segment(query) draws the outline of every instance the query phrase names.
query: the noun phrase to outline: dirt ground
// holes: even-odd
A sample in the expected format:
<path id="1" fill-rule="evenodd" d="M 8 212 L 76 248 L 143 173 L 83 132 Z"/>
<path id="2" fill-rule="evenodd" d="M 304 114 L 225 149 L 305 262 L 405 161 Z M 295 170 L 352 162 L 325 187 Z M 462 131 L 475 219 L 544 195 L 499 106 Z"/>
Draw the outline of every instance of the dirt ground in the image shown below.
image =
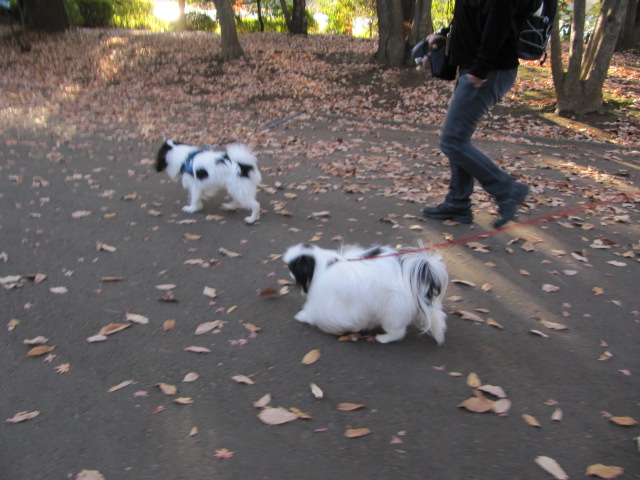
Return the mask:
<path id="1" fill-rule="evenodd" d="M 640 415 L 640 306 L 637 287 L 639 254 L 638 151 L 612 143 L 556 138 L 488 127 L 478 134 L 478 145 L 533 191 L 515 222 L 498 231 L 490 229 L 495 206 L 479 188 L 474 194 L 475 223 L 463 226 L 422 219 L 421 208 L 440 200 L 446 191 L 447 163 L 438 150 L 437 124 L 417 123 L 413 119 L 371 118 L 319 108 L 248 139 L 259 159 L 263 182 L 258 197 L 264 211 L 257 225 L 244 225 L 244 213 L 221 210 L 222 194 L 207 203 L 203 212 L 187 215 L 180 210 L 187 197 L 180 184 L 152 170 L 162 128 L 147 137 L 128 122 L 81 124 L 73 131 L 69 114 L 60 111 L 61 122 L 19 129 L 4 109 L 0 134 L 0 360 L 0 413 L 6 421 L 0 428 L 0 478 L 10 480 L 75 478 L 83 470 L 98 471 L 107 479 L 166 480 L 328 478 L 530 480 L 554 478 L 535 463 L 538 457 L 554 458 L 570 478 L 583 478 L 592 464 L 624 468 L 618 478 L 640 479 L 639 425 Z M 344 244 L 434 245 L 444 257 L 451 279 L 445 298 L 449 326 L 443 346 L 412 329 L 403 341 L 383 346 L 366 338 L 337 339 L 293 320 L 305 300 L 291 283 L 281 256 L 288 247 L 303 240 L 334 249 Z M 300 418 L 282 425 L 266 425 L 257 415 L 269 406 L 298 410 Z M 202 108 L 179 106 L 171 113 L 177 120 L 194 115 L 193 132 L 200 132 Z M 472 396 L 506 411 L 475 413 L 459 405 Z M 129 325 L 99 342 L 87 341 L 109 324 Z M 249 131 L 281 117 L 248 116 Z M 39 336 L 54 350 L 30 356 Z M 315 349 L 321 354 L 315 363 L 303 364 L 304 356 Z M 214 329 L 196 335 L 197 328 L 216 320 Z M 209 353 L 194 353 L 188 347 L 205 347 Z M 16 423 L 21 412 L 34 416 Z M 344 412 L 344 403 L 360 406 Z"/>

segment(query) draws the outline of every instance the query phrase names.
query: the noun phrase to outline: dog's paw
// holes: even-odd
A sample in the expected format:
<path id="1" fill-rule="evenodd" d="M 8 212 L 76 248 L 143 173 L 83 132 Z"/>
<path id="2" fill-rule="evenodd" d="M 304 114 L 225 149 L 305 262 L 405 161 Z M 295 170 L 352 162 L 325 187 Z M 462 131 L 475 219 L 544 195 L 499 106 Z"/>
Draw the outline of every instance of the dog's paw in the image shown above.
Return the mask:
<path id="1" fill-rule="evenodd" d="M 384 333 L 386 334 L 379 334 L 375 336 L 376 341 L 383 344 L 392 342 L 403 339 L 407 330 L 404 329 L 400 330 Z"/>
<path id="2" fill-rule="evenodd" d="M 194 213 L 200 210 L 201 208 L 201 207 L 189 205 L 182 207 L 182 211 L 186 213 Z"/>
<path id="3" fill-rule="evenodd" d="M 252 215 L 244 218 L 245 223 L 249 224 L 253 224 L 257 221 L 259 217 L 256 217 Z"/>
<path id="4" fill-rule="evenodd" d="M 308 316 L 304 311 L 299 311 L 294 317 L 296 320 L 302 323 L 306 323 L 309 324 L 311 323 L 311 319 Z"/>

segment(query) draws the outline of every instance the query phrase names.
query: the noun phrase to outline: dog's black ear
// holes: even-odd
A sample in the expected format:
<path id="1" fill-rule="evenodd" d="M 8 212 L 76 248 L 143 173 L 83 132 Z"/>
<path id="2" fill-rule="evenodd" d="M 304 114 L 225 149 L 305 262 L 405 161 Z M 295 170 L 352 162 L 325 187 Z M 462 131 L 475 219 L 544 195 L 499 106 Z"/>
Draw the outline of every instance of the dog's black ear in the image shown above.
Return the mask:
<path id="1" fill-rule="evenodd" d="M 309 288 L 313 277 L 316 262 L 314 257 L 307 255 L 303 255 L 296 258 L 289 263 L 288 267 L 295 279 L 297 284 L 303 289 L 304 293 L 308 293 Z"/>
<path id="2" fill-rule="evenodd" d="M 167 142 L 166 141 L 162 146 L 158 152 L 156 159 L 155 168 L 157 172 L 161 172 L 165 170 L 167 166 L 166 156 L 168 152 L 172 149 L 172 145 Z"/>

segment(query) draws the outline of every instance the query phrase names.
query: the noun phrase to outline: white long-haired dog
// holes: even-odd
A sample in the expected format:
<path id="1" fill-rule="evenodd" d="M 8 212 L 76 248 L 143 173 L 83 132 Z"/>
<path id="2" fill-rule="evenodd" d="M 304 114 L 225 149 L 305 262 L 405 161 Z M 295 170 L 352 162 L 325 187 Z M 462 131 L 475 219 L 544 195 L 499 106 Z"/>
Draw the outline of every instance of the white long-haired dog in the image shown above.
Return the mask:
<path id="1" fill-rule="evenodd" d="M 296 282 L 308 297 L 301 311 L 295 315 L 295 320 L 313 325 L 327 333 L 336 334 L 381 328 L 386 332 L 375 336 L 376 340 L 382 344 L 402 339 L 408 326 L 413 324 L 423 332 L 432 335 L 439 344 L 443 343 L 446 329 L 446 314 L 443 309 L 442 301 L 448 282 L 448 274 L 441 256 L 421 250 L 401 252 L 388 246 L 376 247 L 365 250 L 357 247 L 329 250 L 307 243 L 295 245 L 288 249 L 283 258 Z"/>
<path id="2" fill-rule="evenodd" d="M 203 209 L 203 199 L 214 195 L 219 189 L 224 188 L 232 198 L 231 202 L 223 204 L 224 208 L 232 210 L 242 207 L 250 210 L 252 214 L 244 219 L 246 223 L 251 224 L 258 220 L 260 215 L 260 205 L 256 198 L 257 187 L 261 180 L 261 175 L 257 166 L 257 159 L 245 145 L 239 144 L 230 145 L 226 151 L 215 151 L 194 146 L 185 145 L 172 140 L 167 140 L 158 151 L 155 167 L 158 172 L 166 170 L 171 179 L 176 178 L 178 174 L 182 174 L 182 186 L 189 192 L 190 204 L 183 207 L 183 212 L 192 213 Z"/>

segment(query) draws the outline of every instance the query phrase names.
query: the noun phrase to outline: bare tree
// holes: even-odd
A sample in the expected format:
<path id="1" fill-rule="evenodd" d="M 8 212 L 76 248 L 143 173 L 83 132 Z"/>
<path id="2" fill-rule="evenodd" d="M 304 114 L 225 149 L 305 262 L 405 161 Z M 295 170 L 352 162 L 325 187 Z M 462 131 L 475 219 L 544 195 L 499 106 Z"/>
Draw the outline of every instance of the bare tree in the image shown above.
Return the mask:
<path id="1" fill-rule="evenodd" d="M 218 20 L 220 24 L 221 32 L 221 56 L 223 61 L 233 60 L 245 56 L 240 44 L 235 23 L 235 19 L 230 1 L 228 0 L 214 0 L 216 8 Z"/>
<path id="2" fill-rule="evenodd" d="M 622 51 L 634 49 L 640 50 L 640 0 L 629 0 L 625 20 L 616 45 L 616 51 Z"/>
<path id="3" fill-rule="evenodd" d="M 378 62 L 390 67 L 397 67 L 402 65 L 404 61 L 406 43 L 404 36 L 403 13 L 402 4 L 401 0 L 377 0 L 377 10 L 379 29 L 378 49 L 374 57 Z"/>
<path id="4" fill-rule="evenodd" d="M 558 29 L 558 16 L 552 34 L 552 72 L 557 98 L 556 111 L 560 114 L 574 113 L 579 114 L 603 111 L 602 90 L 629 0 L 603 0 L 599 17 L 594 32 L 585 48 L 583 43 L 586 7 L 586 0 L 574 0 L 569 58 L 566 71 L 563 64 L 560 37 Z"/>

